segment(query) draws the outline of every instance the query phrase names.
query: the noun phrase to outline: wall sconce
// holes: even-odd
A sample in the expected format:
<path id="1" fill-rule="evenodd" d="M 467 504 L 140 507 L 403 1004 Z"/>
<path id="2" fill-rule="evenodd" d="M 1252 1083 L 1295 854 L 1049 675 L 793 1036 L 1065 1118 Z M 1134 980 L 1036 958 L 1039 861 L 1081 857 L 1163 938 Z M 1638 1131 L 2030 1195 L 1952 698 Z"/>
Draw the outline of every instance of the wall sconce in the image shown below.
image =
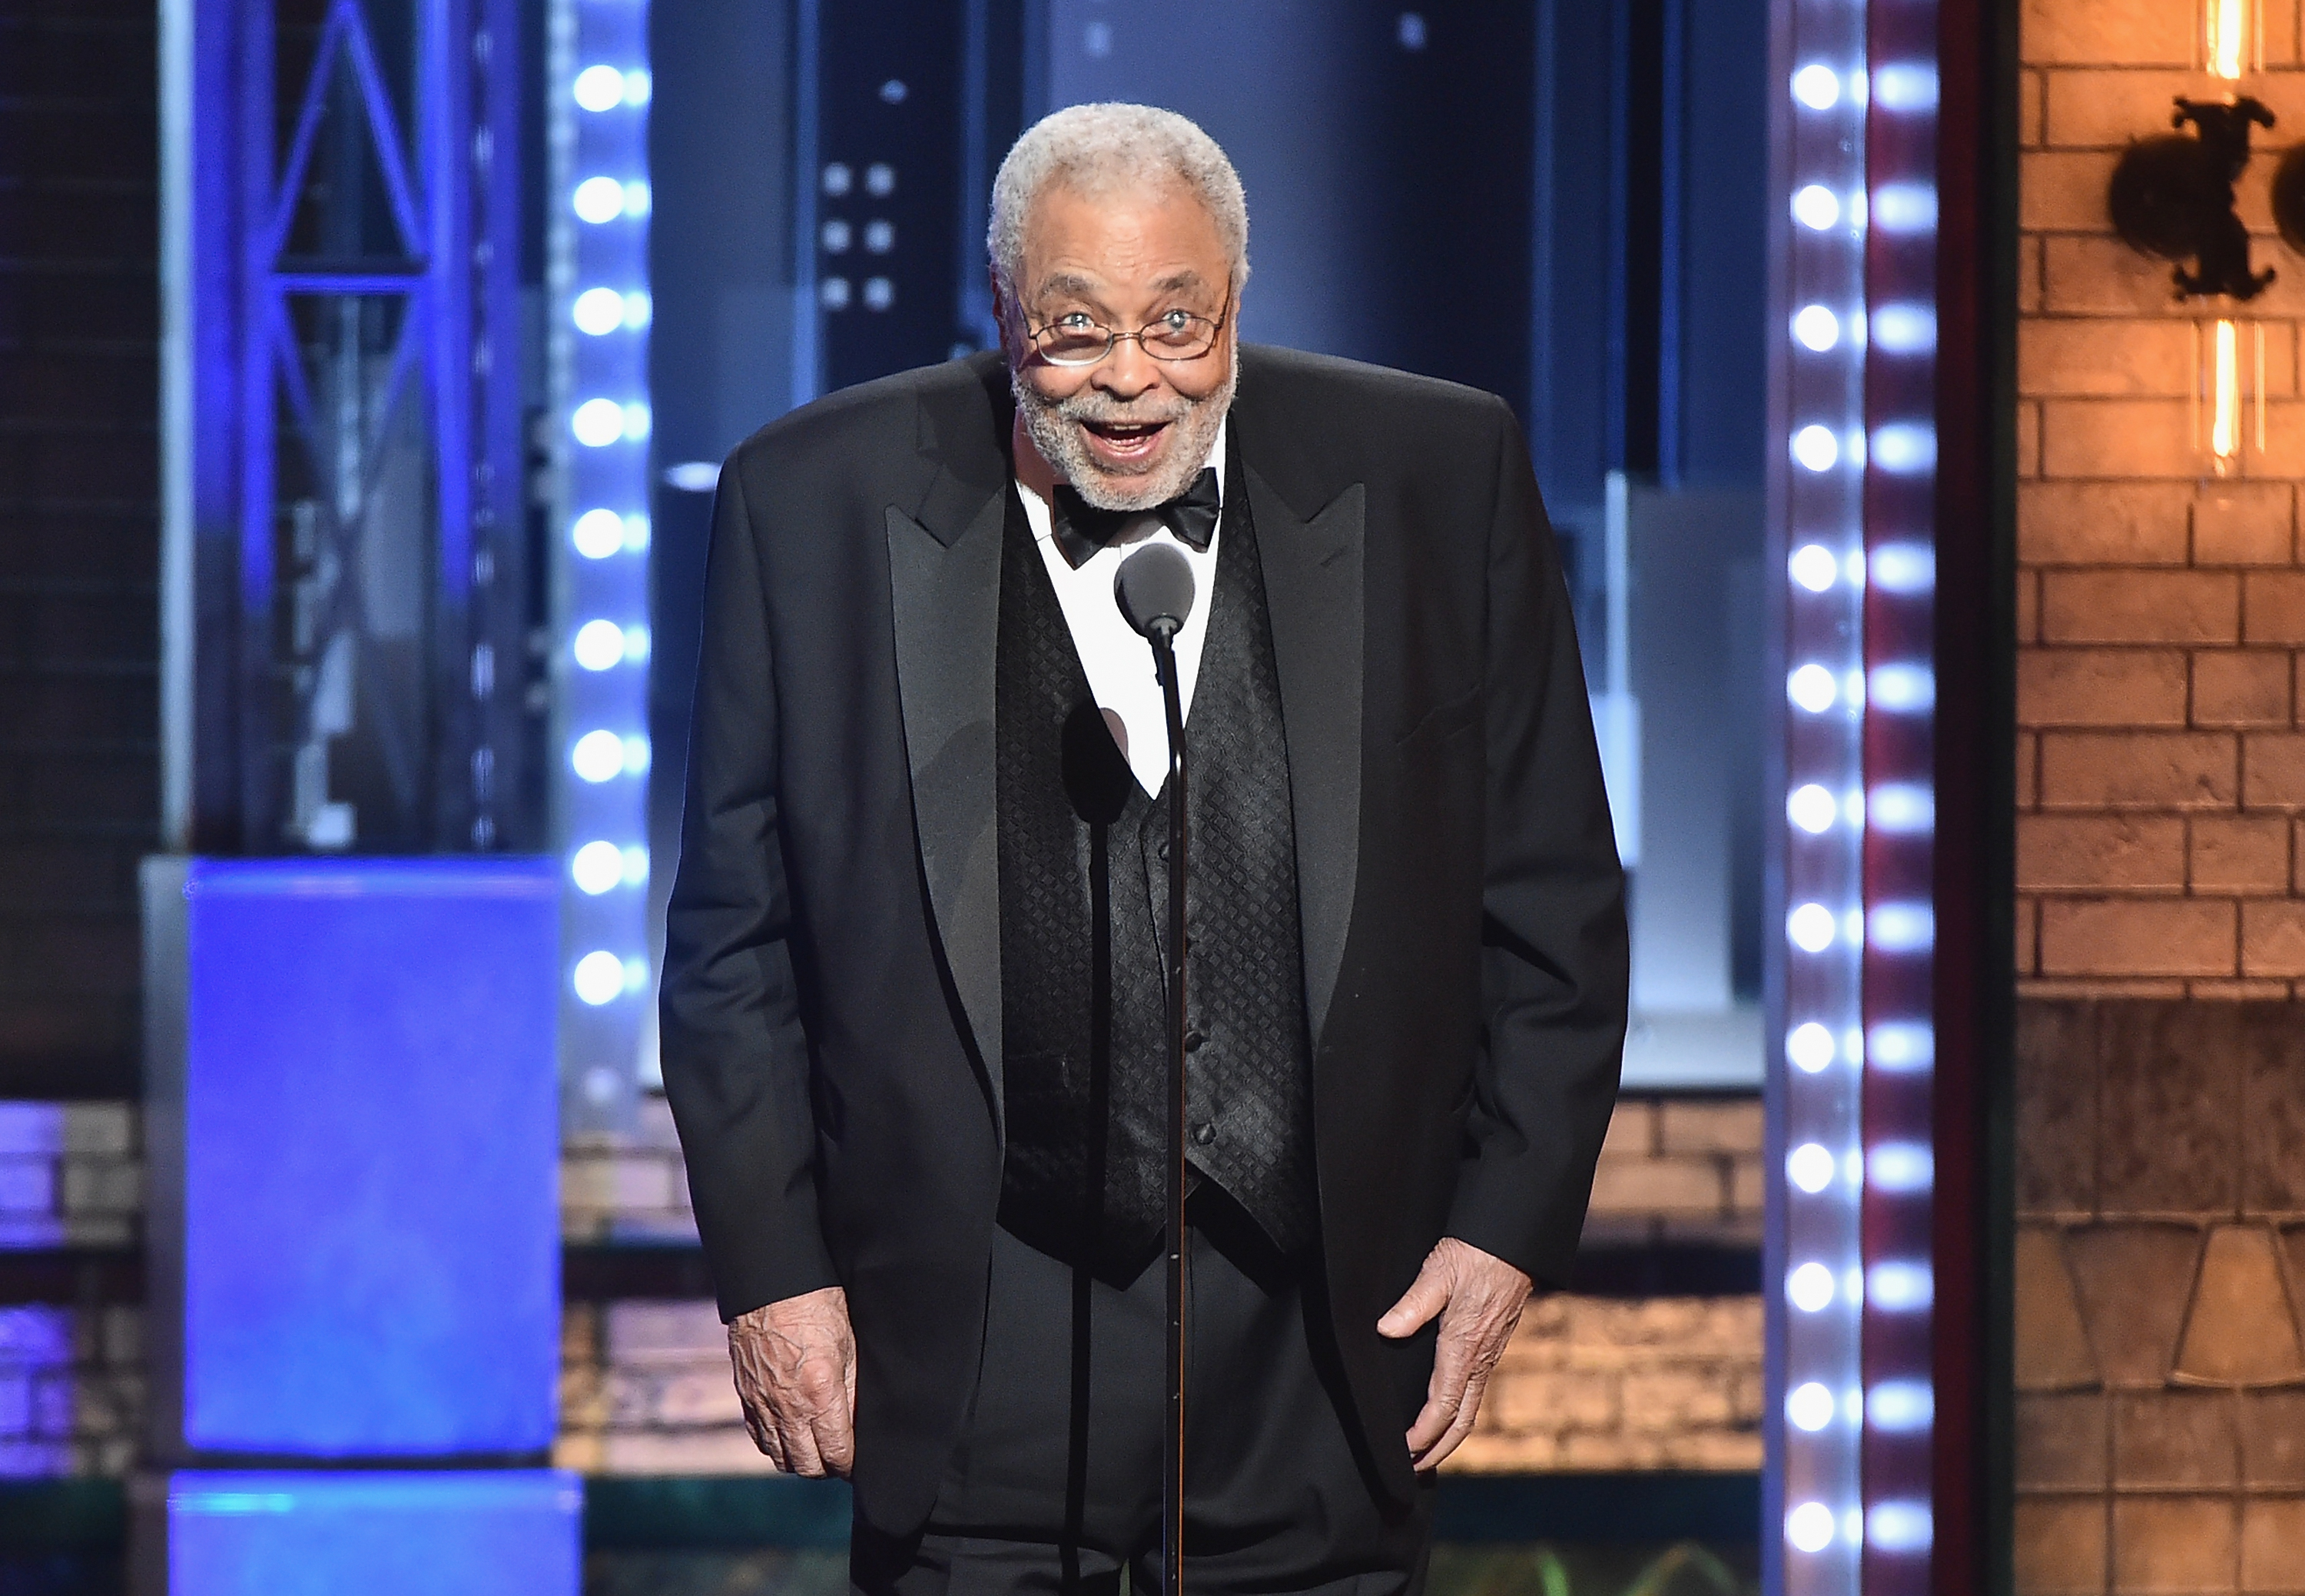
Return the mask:
<path id="1" fill-rule="evenodd" d="M 2173 278 L 2178 300 L 2200 302 L 2204 316 L 2197 324 L 2193 406 L 2195 443 L 2208 475 L 2223 478 L 2241 471 L 2246 454 L 2263 448 L 2265 339 L 2262 324 L 2233 312 L 2257 297 L 2275 277 L 2275 269 L 2252 268 L 2249 231 L 2235 208 L 2235 184 L 2250 163 L 2251 128 L 2274 128 L 2276 118 L 2262 102 L 2232 87 L 2219 99 L 2177 98 L 2171 125 L 2192 130 L 2154 135 L 2133 142 L 2116 165 L 2107 196 L 2114 231 L 2134 249 L 2173 262 Z M 2254 0 L 2203 0 L 2200 29 L 2201 64 L 2214 80 L 2229 86 L 2263 65 L 2262 6 Z M 2284 152 L 2274 182 L 2274 209 L 2279 232 L 2291 247 L 2305 253 L 2305 146 Z"/>

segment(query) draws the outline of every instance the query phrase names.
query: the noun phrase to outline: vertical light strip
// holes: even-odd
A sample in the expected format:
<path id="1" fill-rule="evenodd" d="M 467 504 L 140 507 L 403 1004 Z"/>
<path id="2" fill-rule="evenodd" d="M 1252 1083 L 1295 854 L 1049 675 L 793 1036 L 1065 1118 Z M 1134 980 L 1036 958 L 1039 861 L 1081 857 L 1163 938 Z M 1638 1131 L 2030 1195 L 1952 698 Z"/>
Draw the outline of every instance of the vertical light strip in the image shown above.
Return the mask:
<path id="1" fill-rule="evenodd" d="M 551 0 L 547 88 L 549 103 L 549 328 L 557 487 L 552 542 L 555 835 L 566 862 L 561 1054 L 571 1125 L 613 1128 L 629 1113 L 654 985 L 646 935 L 650 491 L 648 104 L 651 97 L 645 0 Z"/>
<path id="2" fill-rule="evenodd" d="M 1773 501 L 1786 571 L 1786 816 L 1780 1046 L 1770 1067 L 1781 1167 L 1770 1253 L 1779 1275 L 1769 1305 L 1777 1404 L 1769 1418 L 1779 1524 L 1765 1532 L 1778 1588 L 1790 1596 L 1856 1592 L 1862 1573 L 1863 1274 L 1861 1251 L 1863 1011 L 1866 661 L 1864 650 L 1867 304 L 1864 267 L 1870 206 L 1866 176 L 1867 6 L 1846 0 L 1800 0 L 1780 16 L 1779 201 L 1787 206 L 1777 288 L 1785 314 L 1775 351 L 1780 439 Z"/>

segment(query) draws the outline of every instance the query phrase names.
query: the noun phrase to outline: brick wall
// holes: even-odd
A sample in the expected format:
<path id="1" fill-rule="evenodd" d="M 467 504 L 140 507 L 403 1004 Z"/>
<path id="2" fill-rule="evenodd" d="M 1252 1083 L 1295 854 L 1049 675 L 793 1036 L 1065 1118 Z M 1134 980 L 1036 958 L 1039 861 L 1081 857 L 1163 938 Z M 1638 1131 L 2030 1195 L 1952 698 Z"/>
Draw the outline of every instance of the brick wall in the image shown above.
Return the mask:
<path id="1" fill-rule="evenodd" d="M 1450 1465 L 1470 1471 L 1748 1470 L 1760 1466 L 1761 1307 L 1757 1295 L 1621 1299 L 1561 1293 L 1534 1304 L 1499 1371 L 1477 1428 Z M 759 1472 L 767 1466 L 743 1430 L 714 1304 L 703 1298 L 570 1302 L 565 1310 L 559 1464 L 593 1473 L 703 1474 Z M 1606 1139 L 1587 1245 L 1754 1245 L 1759 1234 L 1761 1114 L 1757 1100 L 1626 1099 Z M 0 1472 L 115 1472 L 126 1465 L 142 1388 L 134 1350 L 135 1309 L 0 1308 Z M 0 1250 L 127 1245 L 137 1238 L 140 1168 L 133 1105 L 0 1102 Z M 671 1119 L 659 1099 L 646 1105 L 634 1134 L 573 1139 L 562 1163 L 563 1231 L 569 1242 L 693 1243 L 694 1222 Z"/>
<path id="2" fill-rule="evenodd" d="M 2295 317 L 2305 305 L 2305 263 L 2271 236 L 2268 157 L 2255 160 L 2241 184 L 2240 209 L 2258 237 L 2256 256 L 2281 274 L 2250 310 L 2266 320 L 2266 448 L 2228 482 L 2198 482 L 2193 402 L 2196 311 L 2173 301 L 2169 263 L 2137 255 L 2112 235 L 2105 195 L 2116 157 L 2132 139 L 2167 130 L 2173 95 L 2208 96 L 2211 80 L 2189 70 L 2199 0 L 2027 0 L 2023 11 L 2019 365 L 2018 974 L 2036 994 L 2288 996 L 2305 972 L 2305 857 L 2298 840 L 2305 782 L 2299 645 L 2305 643 L 2305 567 L 2301 567 L 2294 478 L 2305 473 L 2305 394 L 2298 381 Z M 2267 71 L 2243 86 L 2275 109 L 2281 125 L 2259 143 L 2285 146 L 2305 124 L 2295 0 L 2274 0 L 2264 8 Z"/>

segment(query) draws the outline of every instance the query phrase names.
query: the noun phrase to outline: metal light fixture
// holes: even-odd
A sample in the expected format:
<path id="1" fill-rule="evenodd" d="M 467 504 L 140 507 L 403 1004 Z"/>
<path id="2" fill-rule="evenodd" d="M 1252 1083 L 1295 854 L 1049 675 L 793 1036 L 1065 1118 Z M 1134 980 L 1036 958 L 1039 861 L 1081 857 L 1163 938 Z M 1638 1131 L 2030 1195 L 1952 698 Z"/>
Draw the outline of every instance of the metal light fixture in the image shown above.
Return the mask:
<path id="1" fill-rule="evenodd" d="M 2176 98 L 2172 125 L 2193 131 L 2155 135 L 2133 142 L 2115 166 L 2107 204 L 2117 234 L 2133 248 L 2172 261 L 2176 297 L 2198 306 L 2192 405 L 2194 448 L 2204 475 L 2217 478 L 2237 475 L 2264 443 L 2265 333 L 2261 323 L 2240 312 L 2275 278 L 2275 270 L 2252 267 L 2249 232 L 2235 206 L 2235 185 L 2251 160 L 2251 128 L 2273 129 L 2276 117 L 2260 100 L 2237 91 L 2241 78 L 2263 67 L 2263 14 L 2258 0 L 2202 0 L 2199 64 L 2224 91 L 2216 98 Z M 2273 186 L 2275 219 L 2285 243 L 2305 253 L 2305 149 L 2292 149 L 2283 156 Z"/>

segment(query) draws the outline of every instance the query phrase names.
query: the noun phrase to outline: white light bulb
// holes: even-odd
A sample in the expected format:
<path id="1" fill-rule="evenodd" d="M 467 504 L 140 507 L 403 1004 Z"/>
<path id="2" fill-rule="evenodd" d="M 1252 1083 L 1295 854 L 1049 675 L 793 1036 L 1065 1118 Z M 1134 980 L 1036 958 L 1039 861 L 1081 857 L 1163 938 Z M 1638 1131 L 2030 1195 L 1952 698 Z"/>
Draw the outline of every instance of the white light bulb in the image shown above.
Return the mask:
<path id="1" fill-rule="evenodd" d="M 1805 348 L 1820 353 L 1832 349 L 1840 341 L 1841 330 L 1840 320 L 1833 311 L 1824 305 L 1813 303 L 1804 307 L 1795 315 L 1792 324 L 1793 336 Z"/>
<path id="2" fill-rule="evenodd" d="M 1802 1191 L 1812 1195 L 1821 1193 L 1832 1185 L 1839 1163 L 1829 1149 L 1816 1142 L 1805 1142 L 1792 1148 L 1787 1156 L 1787 1175 L 1792 1184 Z"/>
<path id="3" fill-rule="evenodd" d="M 1822 1502 L 1809 1501 L 1796 1506 L 1786 1516 L 1786 1535 L 1790 1543 L 1801 1552 L 1815 1554 L 1830 1546 L 1837 1531 L 1836 1518 L 1831 1508 Z"/>
<path id="4" fill-rule="evenodd" d="M 625 436 L 636 440 L 647 437 L 651 428 L 651 412 L 647 405 L 634 401 L 623 406 L 621 419 L 622 430 Z"/>
<path id="5" fill-rule="evenodd" d="M 1812 1261 L 1797 1267 L 1787 1277 L 1786 1287 L 1789 1301 L 1800 1311 L 1815 1313 L 1832 1304 L 1837 1287 L 1832 1271 L 1824 1264 Z"/>
<path id="6" fill-rule="evenodd" d="M 581 779 L 592 783 L 605 782 L 623 772 L 625 767 L 624 740 L 612 731 L 600 730 L 587 733 L 577 740 L 571 749 L 571 765 Z"/>
<path id="7" fill-rule="evenodd" d="M 613 289 L 597 286 L 577 295 L 571 306 L 572 320 L 580 331 L 591 336 L 603 336 L 616 330 L 623 324 L 625 314 L 625 297 Z"/>
<path id="8" fill-rule="evenodd" d="M 1868 1301 L 1886 1311 L 1910 1311 L 1928 1308 L 1933 1299 L 1933 1274 L 1927 1265 L 1903 1260 L 1887 1260 L 1875 1264 L 1867 1274 L 1866 1286 Z"/>
<path id="9" fill-rule="evenodd" d="M 596 619 L 579 628 L 572 641 L 572 651 L 576 662 L 586 670 L 600 671 L 608 670 L 624 661 L 625 650 L 624 631 L 616 622 Z"/>
<path id="10" fill-rule="evenodd" d="M 1813 662 L 1799 667 L 1789 675 L 1787 682 L 1788 697 L 1795 705 L 1810 713 L 1820 713 L 1832 706 L 1839 694 L 1839 687 L 1832 671 L 1821 664 Z"/>
<path id="11" fill-rule="evenodd" d="M 581 71 L 573 83 L 574 95 L 577 104 L 586 111 L 599 113 L 611 109 L 623 102 L 625 96 L 625 75 L 615 67 L 596 64 Z"/>
<path id="12" fill-rule="evenodd" d="M 624 98 L 626 104 L 634 107 L 645 106 L 652 97 L 652 75 L 645 70 L 635 69 L 625 73 L 624 80 Z"/>
<path id="13" fill-rule="evenodd" d="M 1897 834 L 1911 834 L 1929 832 L 1934 826 L 1934 798 L 1930 788 L 1916 784 L 1888 783 L 1874 789 L 1867 801 L 1869 822 L 1885 832 Z"/>
<path id="14" fill-rule="evenodd" d="M 625 187 L 616 179 L 605 176 L 594 176 L 579 183 L 574 192 L 573 204 L 579 219 L 596 225 L 612 221 L 625 210 Z"/>
<path id="15" fill-rule="evenodd" d="M 1788 935 L 1796 946 L 1807 952 L 1821 952 L 1832 946 L 1839 932 L 1837 918 L 1827 907 L 1820 903 L 1810 902 L 1796 907 L 1788 916 Z"/>
<path id="16" fill-rule="evenodd" d="M 1837 1404 L 1831 1390 L 1820 1382 L 1809 1381 L 1795 1387 L 1787 1394 L 1786 1411 L 1788 1421 L 1797 1429 L 1812 1433 L 1822 1430 L 1832 1421 Z"/>
<path id="17" fill-rule="evenodd" d="M 1934 707 L 1934 674 L 1927 667 L 1908 662 L 1890 662 L 1875 668 L 1870 673 L 1867 687 L 1868 702 L 1884 710 L 1892 713 L 1923 713 Z"/>
<path id="18" fill-rule="evenodd" d="M 1838 579 L 1839 561 L 1830 550 L 1821 544 L 1808 543 L 1795 550 L 1789 559 L 1789 568 L 1792 580 L 1810 593 L 1822 593 L 1829 590 Z"/>
<path id="19" fill-rule="evenodd" d="M 1905 1141 L 1887 1141 L 1875 1146 L 1867 1157 L 1869 1185 L 1878 1191 L 1901 1194 L 1928 1191 L 1933 1182 L 1933 1154 L 1925 1144 Z"/>
<path id="20" fill-rule="evenodd" d="M 621 852 L 622 878 L 625 885 L 638 886 L 646 883 L 649 873 L 649 855 L 645 847 L 635 844 L 626 846 Z"/>
<path id="21" fill-rule="evenodd" d="M 571 874 L 575 883 L 585 894 L 597 896 L 611 890 L 624 882 L 623 854 L 615 843 L 604 841 L 594 841 L 578 849 L 571 859 Z"/>
<path id="22" fill-rule="evenodd" d="M 1794 459 L 1810 472 L 1821 473 L 1832 468 L 1840 457 L 1840 443 L 1831 430 L 1824 425 L 1813 423 L 1802 428 L 1794 434 L 1791 445 Z"/>
<path id="23" fill-rule="evenodd" d="M 622 192 L 622 207 L 625 213 L 636 218 L 644 217 L 650 213 L 652 204 L 651 192 L 647 183 L 633 181 L 624 183 Z"/>
<path id="24" fill-rule="evenodd" d="M 601 559 L 615 554 L 624 546 L 625 530 L 623 519 L 613 511 L 604 508 L 594 508 L 578 516 L 572 527 L 572 541 L 578 553 L 588 559 Z"/>
<path id="25" fill-rule="evenodd" d="M 1792 199 L 1793 216 L 1797 221 L 1814 231 L 1823 231 L 1833 227 L 1841 218 L 1841 208 L 1836 196 L 1828 189 L 1819 184 L 1809 184 L 1797 191 Z"/>
<path id="26" fill-rule="evenodd" d="M 621 752 L 624 772 L 628 774 L 638 775 L 647 772 L 651 762 L 651 746 L 646 737 L 633 735 L 622 738 Z"/>
<path id="27" fill-rule="evenodd" d="M 1819 63 L 1812 63 L 1796 71 L 1790 81 L 1793 97 L 1802 105 L 1813 110 L 1827 110 L 1837 104 L 1841 97 L 1841 86 L 1839 75 L 1830 67 Z"/>
<path id="28" fill-rule="evenodd" d="M 571 431 L 578 442 L 591 448 L 605 447 L 617 442 L 625 433 L 626 408 L 608 398 L 595 398 L 579 405 L 571 415 Z"/>
<path id="29" fill-rule="evenodd" d="M 573 984 L 577 996 L 588 1005 L 603 1006 L 622 994 L 625 987 L 625 963 L 615 953 L 603 950 L 588 953 L 577 961 L 573 972 Z"/>
<path id="30" fill-rule="evenodd" d="M 1894 1500 L 1877 1503 L 1867 1511 L 1864 1530 L 1868 1542 L 1886 1551 L 1911 1553 L 1926 1550 L 1933 1541 L 1933 1517 L 1926 1504 L 1909 1500 Z"/>
<path id="31" fill-rule="evenodd" d="M 1831 829 L 1838 816 L 1839 805 L 1830 791 L 1820 784 L 1809 783 L 1796 789 L 1788 796 L 1787 809 L 1790 823 L 1807 834 L 1819 835 Z"/>
<path id="32" fill-rule="evenodd" d="M 1806 1073 L 1819 1073 L 1831 1064 L 1835 1057 L 1836 1048 L 1831 1031 L 1820 1023 L 1810 1021 L 1796 1027 L 1787 1037 L 1787 1053 L 1789 1060 Z"/>
<path id="33" fill-rule="evenodd" d="M 1909 1432 L 1927 1428 L 1933 1421 L 1933 1390 L 1927 1381 L 1901 1379 L 1876 1383 L 1865 1398 L 1866 1421 L 1875 1428 L 1889 1432 Z"/>
<path id="34" fill-rule="evenodd" d="M 637 291 L 626 293 L 623 297 L 623 317 L 625 326 L 635 330 L 647 327 L 652 319 L 652 301 L 648 294 Z"/>

